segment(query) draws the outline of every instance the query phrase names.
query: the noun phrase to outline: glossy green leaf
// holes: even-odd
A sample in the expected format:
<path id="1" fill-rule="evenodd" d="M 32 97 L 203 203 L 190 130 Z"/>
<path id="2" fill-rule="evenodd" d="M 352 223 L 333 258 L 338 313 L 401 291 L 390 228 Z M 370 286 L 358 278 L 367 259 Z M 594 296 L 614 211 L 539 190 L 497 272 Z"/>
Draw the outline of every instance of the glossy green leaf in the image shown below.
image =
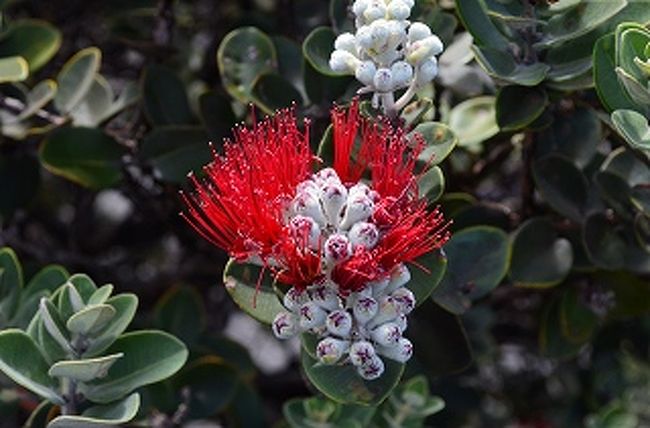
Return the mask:
<path id="1" fill-rule="evenodd" d="M 102 357 L 80 360 L 66 360 L 60 361 L 52 365 L 48 372 L 49 376 L 60 378 L 68 378 L 80 382 L 88 382 L 96 379 L 105 377 L 114 363 L 119 359 L 123 357 L 123 354 L 119 353 Z"/>
<path id="2" fill-rule="evenodd" d="M 47 79 L 37 84 L 27 95 L 26 100 L 26 108 L 15 118 L 18 120 L 24 120 L 32 116 L 41 109 L 54 98 L 57 92 L 58 86 L 54 80 Z"/>
<path id="3" fill-rule="evenodd" d="M 12 57 L 0 58 L 0 83 L 13 82 L 17 82 L 25 80 L 29 74 L 29 67 L 27 61 L 21 56 L 10 56 Z"/>
<path id="4" fill-rule="evenodd" d="M 70 332 L 87 336 L 88 335 L 92 336 L 108 324 L 115 315 L 116 311 L 111 305 L 103 304 L 89 306 L 77 312 L 69 318 L 66 325 Z"/>
<path id="5" fill-rule="evenodd" d="M 278 313 L 285 310 L 278 297 L 274 292 L 268 272 L 261 277 L 262 273 L 261 267 L 255 265 L 238 263 L 231 259 L 225 267 L 223 277 L 223 281 L 227 291 L 238 306 L 252 317 L 266 324 L 270 324 Z"/>
<path id="6" fill-rule="evenodd" d="M 588 195 L 588 182 L 582 173 L 571 161 L 560 155 L 550 155 L 533 162 L 533 176 L 538 190 L 546 202 L 559 213 L 577 222 L 582 222 Z"/>
<path id="7" fill-rule="evenodd" d="M 252 101 L 266 113 L 271 114 L 275 111 L 280 109 L 290 107 L 293 103 L 302 104 L 302 96 L 294 86 L 281 76 L 276 74 L 263 74 L 254 82 L 251 94 Z"/>
<path id="8" fill-rule="evenodd" d="M 217 62 L 224 87 L 230 95 L 241 102 L 249 102 L 250 94 L 254 83 L 260 75 L 273 72 L 277 61 L 275 48 L 272 41 L 265 33 L 254 27 L 241 27 L 227 34 L 222 40 L 217 53 Z"/>
<path id="9" fill-rule="evenodd" d="M 544 288 L 553 286 L 563 281 L 571 269 L 573 260 L 573 252 L 571 244 L 567 239 L 559 238 L 551 222 L 544 218 L 533 218 L 523 223 L 513 236 L 512 255 L 510 270 L 510 276 L 516 286 L 535 288 Z"/>
<path id="10" fill-rule="evenodd" d="M 108 428 L 118 426 L 126 423 L 135 418 L 140 407 L 140 394 L 134 393 L 120 401 L 104 405 L 90 407 L 83 412 L 81 416 L 60 416 L 56 418 L 48 424 L 47 428 Z"/>
<path id="11" fill-rule="evenodd" d="M 58 90 L 54 99 L 54 105 L 61 113 L 68 113 L 78 105 L 90 90 L 97 74 L 101 63 L 101 51 L 95 47 L 91 47 L 80 51 L 67 61 L 57 77 Z"/>
<path id="12" fill-rule="evenodd" d="M 559 311 L 561 330 L 564 338 L 570 342 L 578 344 L 586 343 L 592 336 L 600 320 L 593 311 L 585 305 L 579 289 L 574 287 L 565 290 L 560 300 L 559 307 Z"/>
<path id="13" fill-rule="evenodd" d="M 490 226 L 474 226 L 453 234 L 450 240 L 443 248 L 448 260 L 447 268 L 440 285 L 433 291 L 433 299 L 444 308 L 454 313 L 462 313 L 471 306 L 471 301 L 483 297 L 496 287 L 506 275 L 510 261 L 511 249 L 507 235 L 501 230 Z"/>
<path id="14" fill-rule="evenodd" d="M 449 115 L 449 127 L 457 138 L 459 146 L 471 146 L 482 142 L 494 136 L 500 131 L 496 119 L 496 108 L 495 106 L 496 98 L 492 96 L 481 96 L 464 101 L 452 108 Z"/>
<path id="15" fill-rule="evenodd" d="M 183 83 L 172 69 L 162 65 L 150 65 L 145 71 L 142 79 L 141 88 L 143 100 L 143 106 L 145 113 L 152 124 L 157 125 L 184 125 L 194 122 L 194 117 L 189 105 L 185 87 Z"/>
<path id="16" fill-rule="evenodd" d="M 192 171 L 199 171 L 203 165 L 207 164 L 211 158 L 208 136 L 202 128 L 191 126 L 161 126 L 156 128 L 145 137 L 141 144 L 140 155 L 154 167 L 156 175 L 163 180 L 173 183 L 185 183 L 187 179 L 187 174 Z"/>
<path id="17" fill-rule="evenodd" d="M 650 125 L 647 119 L 641 114 L 633 110 L 615 110 L 611 116 L 612 122 L 619 133 L 632 148 L 644 151 L 650 156 Z"/>
<path id="18" fill-rule="evenodd" d="M 212 356 L 207 356 L 193 362 L 180 372 L 173 380 L 173 386 L 176 391 L 180 391 L 184 388 L 188 388 L 190 392 L 189 403 L 189 417 L 193 419 L 207 418 L 223 411 L 233 398 L 236 392 L 239 382 L 236 370 L 229 365 L 220 358 Z"/>
<path id="19" fill-rule="evenodd" d="M 122 156 L 126 153 L 126 149 L 111 137 L 96 128 L 61 128 L 50 134 L 42 144 L 39 152 L 42 163 L 51 172 L 90 188 L 97 189 L 110 187 L 122 179 L 121 160 Z"/>
<path id="20" fill-rule="evenodd" d="M 201 295 L 191 287 L 185 286 L 178 286 L 170 289 L 160 298 L 156 304 L 154 311 L 154 321 L 156 327 L 171 333 L 180 339 L 189 346 L 193 345 L 206 328 L 206 314 Z"/>
<path id="21" fill-rule="evenodd" d="M 601 164 L 601 170 L 610 172 L 616 174 L 626 181 L 629 186 L 646 185 L 650 182 L 650 167 L 631 152 L 624 147 L 620 147 L 610 153 L 606 160 Z"/>
<path id="22" fill-rule="evenodd" d="M 425 198 L 431 203 L 437 201 L 444 192 L 445 180 L 442 171 L 438 166 L 434 166 L 418 178 L 418 192 L 421 198 Z"/>
<path id="23" fill-rule="evenodd" d="M 56 27 L 49 23 L 44 21 L 32 19 L 15 21 L 3 35 L 0 41 L 0 58 L 18 55 L 22 56 L 26 60 L 29 65 L 30 72 L 34 72 L 46 64 L 57 52 L 61 44 L 61 33 Z"/>
<path id="24" fill-rule="evenodd" d="M 583 343 L 577 343 L 570 341 L 566 338 L 562 329 L 559 299 L 553 299 L 544 309 L 540 323 L 540 327 L 538 339 L 540 349 L 543 354 L 555 358 L 568 358 L 576 355 L 582 347 Z"/>
<path id="25" fill-rule="evenodd" d="M 92 127 L 97 126 L 103 121 L 108 118 L 112 110 L 114 94 L 110 84 L 100 75 L 96 75 L 89 89 L 79 103 L 77 103 L 70 113 L 73 119 L 74 126 L 83 126 Z"/>
<path id="26" fill-rule="evenodd" d="M 330 56 L 334 48 L 334 43 L 336 36 L 333 30 L 329 27 L 318 27 L 313 30 L 305 39 L 302 46 L 304 56 L 311 65 L 320 73 L 331 76 L 339 76 L 340 74 L 335 72 L 330 68 L 329 63 Z"/>
<path id="27" fill-rule="evenodd" d="M 447 125 L 437 122 L 423 122 L 416 126 L 412 132 L 420 135 L 426 141 L 426 146 L 418 158 L 418 160 L 427 164 L 437 165 L 443 161 L 452 151 L 459 141 L 456 136 Z"/>
<path id="28" fill-rule="evenodd" d="M 457 12 L 464 26 L 472 35 L 479 45 L 505 50 L 508 46 L 508 41 L 504 35 L 500 33 L 497 28 L 488 16 L 482 3 L 478 0 L 457 0 L 456 3 Z"/>
<path id="29" fill-rule="evenodd" d="M 512 85 L 501 88 L 497 95 L 496 104 L 496 119 L 499 126 L 502 131 L 514 131 L 524 128 L 534 122 L 542 113 L 548 103 L 548 96 L 543 88 L 537 87 L 529 87 Z"/>
<path id="30" fill-rule="evenodd" d="M 623 86 L 619 81 L 615 71 L 616 64 L 615 51 L 616 38 L 614 34 L 608 34 L 599 39 L 594 45 L 593 62 L 594 83 L 600 99 L 603 104 L 610 112 L 619 109 L 626 109 L 635 108 L 636 106 L 628 97 Z"/>
<path id="31" fill-rule="evenodd" d="M 311 383 L 322 393 L 329 398 L 337 402 L 355 404 L 376 405 L 382 402 L 390 393 L 393 388 L 398 384 L 405 366 L 387 358 L 384 359 L 385 371 L 378 379 L 371 381 L 364 380 L 357 373 L 355 367 L 350 364 L 340 365 L 325 365 L 312 358 L 307 352 L 303 351 L 301 361 L 304 372 Z"/>
<path id="32" fill-rule="evenodd" d="M 487 47 L 481 47 L 473 46 L 472 49 L 475 55 L 477 62 L 483 67 L 486 72 L 497 80 L 513 84 L 527 86 L 535 86 L 541 83 L 546 77 L 550 70 L 550 66 L 543 63 L 521 64 L 516 62 L 509 52 L 494 49 Z"/>
<path id="33" fill-rule="evenodd" d="M 57 404 L 62 404 L 63 400 L 58 393 L 58 382 L 47 374 L 49 367 L 37 346 L 29 336 L 20 330 L 9 329 L 0 332 L 0 370 L 7 376 L 15 382 L 29 390 Z"/>
<path id="34" fill-rule="evenodd" d="M 8 247 L 0 248 L 0 320 L 6 322 L 11 319 L 12 315 L 16 310 L 16 306 L 23 288 L 23 276 L 22 267 L 14 251 Z"/>
<path id="35" fill-rule="evenodd" d="M 424 303 L 439 284 L 447 268 L 447 259 L 445 255 L 442 251 L 436 251 L 427 254 L 417 259 L 416 264 L 409 269 L 411 274 L 411 279 L 406 285 L 414 294 L 418 305 Z"/>
<path id="36" fill-rule="evenodd" d="M 589 216 L 584 223 L 583 234 L 584 244 L 590 259 L 597 266 L 607 269 L 619 269 L 624 267 L 626 260 L 626 242 L 621 233 L 608 219 L 606 215 L 601 213 L 596 213 Z"/>
<path id="37" fill-rule="evenodd" d="M 176 373 L 184 364 L 188 356 L 188 352 L 184 344 L 171 335 L 158 331 L 139 331 L 122 335 L 107 349 L 106 354 L 125 354 L 111 368 L 107 376 L 101 379 L 82 385 L 81 390 L 85 397 L 92 401 L 100 403 L 108 403 L 118 398 L 123 397 L 139 387 L 160 381 Z"/>
<path id="38" fill-rule="evenodd" d="M 92 294 L 88 300 L 87 305 L 100 305 L 106 302 L 106 300 L 110 297 L 112 293 L 114 288 L 112 284 L 107 284 L 97 289 L 93 294 Z"/>

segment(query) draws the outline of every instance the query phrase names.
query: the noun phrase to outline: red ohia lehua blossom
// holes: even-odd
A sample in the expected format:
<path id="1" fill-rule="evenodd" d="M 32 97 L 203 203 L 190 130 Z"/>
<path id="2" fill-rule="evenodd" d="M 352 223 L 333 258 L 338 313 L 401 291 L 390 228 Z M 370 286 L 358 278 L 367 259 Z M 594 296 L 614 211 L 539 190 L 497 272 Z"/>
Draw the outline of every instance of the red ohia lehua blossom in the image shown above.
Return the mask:
<path id="1" fill-rule="evenodd" d="M 204 178 L 191 177 L 193 192 L 181 194 L 186 206 L 182 215 L 197 232 L 240 262 L 256 263 L 271 271 L 279 281 L 291 287 L 283 299 L 288 312 L 279 314 L 273 327 L 277 337 L 289 337 L 300 331 L 310 331 L 325 337 L 317 349 L 318 358 L 329 364 L 344 359 L 358 366 L 358 374 L 367 379 L 374 379 L 384 371 L 383 361 L 372 352 L 403 362 L 411 356 L 412 344 L 400 336 L 406 327 L 405 315 L 414 307 L 415 297 L 404 285 L 411 278 L 406 265 L 425 254 L 438 249 L 449 239 L 448 224 L 440 210 L 428 208 L 427 201 L 418 194 L 417 178 L 429 168 L 417 160 L 426 144 L 419 134 L 407 136 L 403 129 L 393 126 L 385 119 L 369 120 L 360 116 L 356 98 L 348 109 L 336 107 L 332 110 L 333 165 L 327 167 L 309 150 L 309 121 L 298 126 L 293 108 L 282 110 L 249 128 L 236 127 L 233 140 L 225 142 L 223 155 L 213 151 L 214 160 L 204 167 Z M 371 355 L 367 358 L 355 357 L 352 353 L 362 351 Z"/>

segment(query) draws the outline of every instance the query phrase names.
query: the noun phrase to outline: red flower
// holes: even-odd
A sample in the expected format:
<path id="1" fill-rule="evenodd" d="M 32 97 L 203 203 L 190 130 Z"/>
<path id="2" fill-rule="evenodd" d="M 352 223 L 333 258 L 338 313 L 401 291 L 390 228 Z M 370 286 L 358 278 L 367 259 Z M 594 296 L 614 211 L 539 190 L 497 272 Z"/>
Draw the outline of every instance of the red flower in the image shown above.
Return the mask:
<path id="1" fill-rule="evenodd" d="M 428 170 L 426 165 L 416 174 L 417 160 L 424 147 L 424 140 L 418 135 L 408 138 L 402 129 L 393 127 L 385 120 L 372 121 L 360 118 L 356 99 L 347 110 L 337 107 L 332 110 L 334 157 L 334 168 L 312 173 L 315 158 L 309 149 L 309 127 L 307 123 L 303 132 L 297 127 L 294 110 L 283 110 L 250 128 L 236 128 L 234 142 L 226 142 L 223 155 L 214 154 L 214 160 L 204 168 L 205 178 L 190 177 L 195 191 L 182 195 L 187 208 L 182 215 L 201 235 L 237 259 L 261 263 L 274 271 L 280 281 L 301 289 L 330 278 L 342 294 L 360 290 L 369 282 L 385 277 L 400 264 L 413 262 L 417 258 L 442 246 L 449 238 L 448 225 L 439 209 L 429 210 L 426 201 L 418 196 L 417 178 Z M 367 184 L 363 184 L 364 177 L 369 177 Z"/>

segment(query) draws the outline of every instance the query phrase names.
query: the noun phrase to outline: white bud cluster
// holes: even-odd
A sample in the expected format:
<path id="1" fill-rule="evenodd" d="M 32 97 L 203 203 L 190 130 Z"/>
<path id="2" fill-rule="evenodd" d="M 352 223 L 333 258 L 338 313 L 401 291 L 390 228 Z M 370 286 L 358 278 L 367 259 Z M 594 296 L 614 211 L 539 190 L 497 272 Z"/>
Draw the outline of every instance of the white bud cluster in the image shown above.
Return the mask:
<path id="1" fill-rule="evenodd" d="M 387 274 L 385 278 L 369 283 L 360 291 L 343 296 L 339 291 L 337 284 L 331 279 L 331 273 L 336 265 L 349 259 L 360 245 L 371 250 L 379 240 L 379 230 L 371 219 L 379 195 L 364 184 L 360 183 L 350 187 L 343 185 L 335 171 L 329 168 L 320 171 L 298 186 L 298 192 L 291 205 L 287 220 L 292 233 L 302 237 L 315 249 L 322 251 L 324 281 L 301 290 L 290 288 L 284 296 L 283 304 L 286 310 L 277 315 L 272 325 L 274 334 L 281 339 L 290 338 L 302 332 L 311 332 L 320 338 L 315 351 L 320 362 L 324 364 L 353 364 L 362 378 L 369 380 L 377 379 L 385 370 L 383 357 L 405 363 L 412 356 L 412 343 L 402 335 L 407 327 L 406 316 L 414 309 L 416 301 L 412 292 L 405 286 L 410 279 L 410 272 L 403 264 Z"/>
<path id="2" fill-rule="evenodd" d="M 363 93 L 387 94 L 405 88 L 409 88 L 407 99 L 396 104 L 405 104 L 412 96 L 415 89 L 433 80 L 438 72 L 438 64 L 436 56 L 443 51 L 443 44 L 440 40 L 425 23 L 408 21 L 415 0 L 355 0 L 352 6 L 352 11 L 355 16 L 356 33 L 343 33 L 337 37 L 329 63 L 333 71 L 353 75 L 365 86 L 359 91 Z"/>

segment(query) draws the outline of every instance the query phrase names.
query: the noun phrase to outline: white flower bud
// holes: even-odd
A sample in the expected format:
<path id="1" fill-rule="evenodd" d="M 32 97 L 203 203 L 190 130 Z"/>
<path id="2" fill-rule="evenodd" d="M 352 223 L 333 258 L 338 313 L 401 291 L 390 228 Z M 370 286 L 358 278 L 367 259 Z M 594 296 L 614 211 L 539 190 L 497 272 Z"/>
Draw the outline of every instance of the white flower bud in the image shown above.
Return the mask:
<path id="1" fill-rule="evenodd" d="M 389 41 L 391 34 L 390 27 L 387 20 L 382 19 L 376 21 L 371 24 L 372 34 L 372 48 L 376 51 L 380 51 L 386 48 Z"/>
<path id="2" fill-rule="evenodd" d="M 350 197 L 358 195 L 362 195 L 367 196 L 370 194 L 371 190 L 368 185 L 365 184 L 361 182 L 360 182 L 350 187 L 349 192 Z"/>
<path id="3" fill-rule="evenodd" d="M 415 42 L 424 39 L 432 34 L 431 30 L 426 24 L 419 22 L 414 22 L 409 26 L 408 33 L 408 38 L 409 42 Z"/>
<path id="4" fill-rule="evenodd" d="M 355 36 L 355 38 L 357 45 L 366 50 L 373 48 L 373 32 L 371 27 L 366 25 L 359 28 Z"/>
<path id="5" fill-rule="evenodd" d="M 400 314 L 400 308 L 398 304 L 392 297 L 388 296 L 384 296 L 379 299 L 379 308 L 376 316 L 369 322 L 368 327 L 370 328 L 374 328 L 379 325 L 390 321 L 394 321 Z"/>
<path id="6" fill-rule="evenodd" d="M 375 64 L 371 61 L 363 61 L 357 68 L 355 74 L 356 79 L 365 85 L 369 86 L 373 85 L 375 73 L 376 73 L 376 68 Z"/>
<path id="7" fill-rule="evenodd" d="M 313 302 L 307 302 L 301 306 L 299 310 L 300 314 L 300 326 L 303 330 L 307 330 L 316 328 L 321 327 L 324 323 L 327 315 L 326 311 L 319 306 Z"/>
<path id="8" fill-rule="evenodd" d="M 358 222 L 367 220 L 372 214 L 374 210 L 374 204 L 369 197 L 361 194 L 354 194 L 349 195 L 347 205 L 344 212 L 343 218 L 339 226 L 343 230 L 347 230 L 354 224 Z"/>
<path id="9" fill-rule="evenodd" d="M 330 313 L 327 317 L 326 322 L 326 326 L 329 332 L 333 335 L 343 337 L 348 337 L 352 328 L 352 317 L 347 311 L 343 310 L 337 310 Z"/>
<path id="10" fill-rule="evenodd" d="M 377 91 L 382 92 L 391 92 L 394 88 L 392 76 L 390 69 L 384 68 L 379 68 L 375 74 L 373 81 L 373 83 Z"/>
<path id="11" fill-rule="evenodd" d="M 272 329 L 275 336 L 280 339 L 287 339 L 292 337 L 299 333 L 298 320 L 297 316 L 291 313 L 287 312 L 281 312 L 277 314 L 272 323 Z"/>
<path id="12" fill-rule="evenodd" d="M 349 52 L 354 55 L 356 52 L 355 36 L 348 32 L 341 34 L 336 38 L 334 46 L 336 50 L 341 50 Z"/>
<path id="13" fill-rule="evenodd" d="M 399 264 L 391 273 L 389 279 L 389 283 L 386 292 L 391 293 L 399 288 L 404 286 L 410 281 L 411 277 L 409 269 L 403 264 Z"/>
<path id="14" fill-rule="evenodd" d="M 341 217 L 342 209 L 347 200 L 348 194 L 347 189 L 339 182 L 331 181 L 327 182 L 321 187 L 320 194 L 320 198 L 323 210 L 329 224 L 335 227 L 337 226 Z"/>
<path id="15" fill-rule="evenodd" d="M 377 244 L 379 237 L 379 230 L 374 224 L 366 222 L 356 222 L 351 228 L 348 235 L 350 242 L 354 248 L 360 246 L 371 249 Z"/>
<path id="16" fill-rule="evenodd" d="M 379 19 L 385 18 L 386 14 L 386 6 L 381 2 L 373 2 L 370 6 L 365 9 L 363 13 L 363 17 L 368 24 Z"/>
<path id="17" fill-rule="evenodd" d="M 358 341 L 353 343 L 350 347 L 349 351 L 350 361 L 353 365 L 357 366 L 361 366 L 369 364 L 376 356 L 375 348 L 370 342 L 366 341 Z"/>
<path id="18" fill-rule="evenodd" d="M 438 72 L 438 67 L 437 60 L 434 56 L 420 65 L 416 74 L 416 85 L 420 86 L 424 85 L 430 82 L 437 76 Z"/>
<path id="19" fill-rule="evenodd" d="M 440 54 L 443 50 L 443 45 L 440 39 L 436 35 L 432 35 L 421 40 L 414 42 L 408 46 L 406 54 L 406 61 L 413 65 L 418 65 L 436 55 Z"/>
<path id="20" fill-rule="evenodd" d="M 333 364 L 340 360 L 349 347 L 349 342 L 329 337 L 327 337 L 319 342 L 316 347 L 316 355 L 321 362 L 325 364 Z"/>
<path id="21" fill-rule="evenodd" d="M 357 0 L 353 3 L 352 8 L 352 12 L 356 15 L 354 16 L 359 16 L 363 15 L 364 11 L 368 8 L 371 2 L 370 0 Z"/>
<path id="22" fill-rule="evenodd" d="M 411 8 L 401 0 L 392 0 L 389 4 L 387 10 L 389 16 L 394 19 L 399 20 L 404 20 L 408 18 L 411 12 Z"/>
<path id="23" fill-rule="evenodd" d="M 310 294 L 312 302 L 325 309 L 330 311 L 340 308 L 340 302 L 338 297 L 334 289 L 328 286 L 322 285 L 314 288 L 310 290 Z"/>
<path id="24" fill-rule="evenodd" d="M 330 265 L 337 264 L 346 260 L 352 256 L 352 246 L 348 238 L 342 234 L 336 233 L 331 235 L 326 241 L 324 247 L 324 254 L 326 259 Z"/>
<path id="25" fill-rule="evenodd" d="M 331 69 L 337 73 L 354 74 L 356 68 L 360 62 L 353 54 L 347 51 L 343 50 L 334 50 L 330 57 L 329 64 Z"/>
<path id="26" fill-rule="evenodd" d="M 313 218 L 301 215 L 297 215 L 291 219 L 289 224 L 289 228 L 291 232 L 291 236 L 298 242 L 306 242 L 310 248 L 317 249 L 319 245 L 321 233 L 319 225 Z"/>
<path id="27" fill-rule="evenodd" d="M 400 329 L 400 330 L 403 334 L 405 330 L 406 331 L 408 324 L 407 320 L 407 316 L 405 314 L 401 314 L 397 316 L 397 317 L 393 322 L 397 324 Z"/>
<path id="28" fill-rule="evenodd" d="M 399 61 L 394 63 L 391 67 L 391 71 L 393 79 L 393 82 L 396 88 L 402 88 L 407 86 L 410 84 L 413 77 L 413 70 L 412 66 L 407 63 L 403 61 Z"/>
<path id="29" fill-rule="evenodd" d="M 289 311 L 296 312 L 299 310 L 300 306 L 306 302 L 308 298 L 307 291 L 301 291 L 294 287 L 291 287 L 285 294 L 283 298 L 283 304 Z"/>
<path id="30" fill-rule="evenodd" d="M 413 353 L 413 346 L 410 340 L 401 337 L 395 346 L 388 347 L 378 346 L 377 348 L 377 352 L 386 357 L 401 363 L 405 363 L 412 357 Z"/>
<path id="31" fill-rule="evenodd" d="M 379 306 L 378 302 L 374 298 L 370 297 L 361 297 L 356 299 L 353 308 L 353 312 L 354 316 L 358 323 L 363 324 L 367 323 L 369 321 L 377 314 Z"/>
<path id="32" fill-rule="evenodd" d="M 314 189 L 319 190 L 319 186 L 321 186 L 326 183 L 330 182 L 341 183 L 337 173 L 333 168 L 329 167 L 320 170 L 313 175 L 313 181 L 312 181 L 315 185 Z"/>
<path id="33" fill-rule="evenodd" d="M 361 366 L 357 367 L 357 371 L 360 376 L 364 379 L 369 380 L 374 380 L 380 377 L 384 373 L 385 369 L 384 363 L 379 357 L 375 355 L 370 362 Z"/>
<path id="34" fill-rule="evenodd" d="M 399 327 L 396 323 L 390 322 L 381 325 L 372 330 L 370 334 L 372 339 L 378 344 L 382 346 L 395 346 L 398 342 L 401 337 L 402 337 L 402 333 Z"/>
<path id="35" fill-rule="evenodd" d="M 373 296 L 377 299 L 384 296 L 384 292 L 389 284 L 389 279 L 385 277 L 384 278 L 378 279 L 367 284 L 369 288 L 371 288 Z"/>
<path id="36" fill-rule="evenodd" d="M 401 287 L 392 293 L 391 296 L 397 304 L 401 314 L 407 314 L 411 312 L 415 308 L 416 302 L 415 296 L 409 289 L 405 287 Z"/>
<path id="37" fill-rule="evenodd" d="M 321 205 L 317 195 L 310 191 L 299 191 L 292 204 L 293 212 L 297 215 L 313 218 L 312 219 L 321 226 L 326 226 L 326 219 L 321 209 Z"/>

